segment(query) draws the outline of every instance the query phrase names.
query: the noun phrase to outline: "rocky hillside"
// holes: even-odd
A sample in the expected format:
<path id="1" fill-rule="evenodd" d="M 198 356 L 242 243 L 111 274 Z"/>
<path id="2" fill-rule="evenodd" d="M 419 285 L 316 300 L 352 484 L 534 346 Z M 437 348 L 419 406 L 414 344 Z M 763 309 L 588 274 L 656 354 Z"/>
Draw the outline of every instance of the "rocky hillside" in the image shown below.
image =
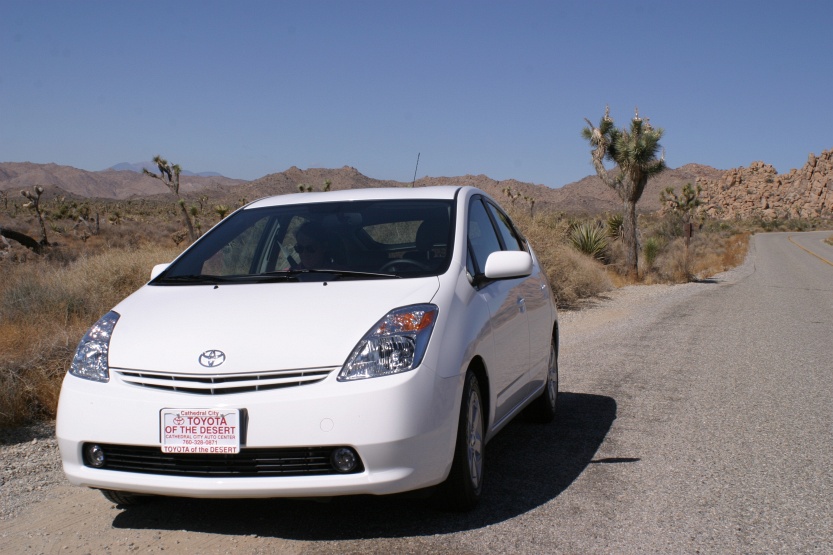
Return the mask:
<path id="1" fill-rule="evenodd" d="M 616 194 L 595 175 L 557 189 L 515 180 L 494 180 L 483 174 L 452 177 L 422 177 L 413 184 L 417 187 L 444 185 L 466 185 L 480 188 L 504 204 L 513 204 L 533 209 L 532 198 L 535 210 L 543 209 L 571 213 L 586 213 L 590 214 L 620 210 L 621 203 Z M 352 167 L 346 166 L 337 170 L 316 168 L 304 170 L 294 167 L 282 172 L 272 174 L 235 188 L 235 193 L 250 200 L 270 195 L 298 192 L 300 186 L 311 187 L 313 191 L 322 191 L 328 179 L 332 190 L 366 187 L 405 187 L 411 184 L 396 181 L 371 179 Z M 660 208 L 659 193 L 669 186 L 680 188 L 688 182 L 694 183 L 698 178 L 718 179 L 724 171 L 697 164 L 689 164 L 680 168 L 668 170 L 650 182 L 639 204 L 640 211 L 655 211 Z M 510 200 L 507 193 L 511 193 L 514 200 Z"/>
<path id="2" fill-rule="evenodd" d="M 559 191 L 558 203 L 565 212 L 586 212 L 588 213 L 621 211 L 622 202 L 614 191 L 605 185 L 597 175 L 591 175 L 577 182 L 566 185 Z M 699 164 L 690 163 L 676 169 L 668 169 L 649 181 L 637 206 L 638 210 L 642 212 L 655 212 L 661 208 L 660 199 L 660 193 L 670 186 L 680 191 L 685 184 L 694 183 L 699 179 L 717 180 L 721 177 L 725 171 Z M 610 173 L 615 173 L 612 169 Z"/>
<path id="3" fill-rule="evenodd" d="M 36 185 L 44 187 L 49 196 L 54 195 L 121 200 L 130 198 L 168 193 L 167 188 L 159 181 L 136 172 L 111 170 L 90 172 L 72 167 L 53 164 L 36 164 L 28 162 L 0 162 L 0 191 L 30 189 Z M 232 187 L 245 181 L 218 176 L 207 177 L 182 175 L 180 181 L 181 191 L 185 194 Z"/>
<path id="4" fill-rule="evenodd" d="M 755 162 L 748 167 L 729 170 L 717 179 L 701 178 L 696 181 L 702 188 L 703 209 L 710 216 L 723 219 L 758 217 L 768 220 L 779 218 L 798 218 L 833 217 L 833 150 L 827 150 L 817 156 L 810 154 L 807 162 L 802 169 L 779 175 L 773 166 L 760 162 Z"/>
<path id="5" fill-rule="evenodd" d="M 725 171 L 698 164 L 688 164 L 676 169 L 669 169 L 650 181 L 638 205 L 640 212 L 654 212 L 661 208 L 659 197 L 664 188 L 672 187 L 679 191 L 687 183 L 696 183 L 703 187 L 704 212 L 715 218 L 833 217 L 833 149 L 816 157 L 812 153 L 803 169 L 780 175 L 772 166 L 757 161 L 748 167 Z M 44 186 L 48 196 L 82 197 L 119 200 L 141 197 L 169 197 L 167 189 L 158 181 L 134 172 L 114 171 L 90 172 L 56 164 L 0 163 L 0 191 L 8 191 L 8 199 L 19 191 L 37 185 Z M 265 196 L 298 192 L 299 187 L 321 192 L 328 181 L 332 190 L 368 187 L 407 187 L 410 183 L 373 179 L 348 166 L 337 169 L 314 168 L 303 170 L 293 166 L 285 171 L 271 174 L 250 182 L 219 177 L 181 176 L 181 193 L 187 197 L 207 196 L 211 203 L 223 203 L 233 206 Z M 481 188 L 504 204 L 536 210 L 551 210 L 568 213 L 596 214 L 621 210 L 621 200 L 594 175 L 556 189 L 545 186 L 511 180 L 494 180 L 485 175 L 466 175 L 455 177 L 424 177 L 416 181 L 415 186 L 452 185 L 469 185 Z"/>

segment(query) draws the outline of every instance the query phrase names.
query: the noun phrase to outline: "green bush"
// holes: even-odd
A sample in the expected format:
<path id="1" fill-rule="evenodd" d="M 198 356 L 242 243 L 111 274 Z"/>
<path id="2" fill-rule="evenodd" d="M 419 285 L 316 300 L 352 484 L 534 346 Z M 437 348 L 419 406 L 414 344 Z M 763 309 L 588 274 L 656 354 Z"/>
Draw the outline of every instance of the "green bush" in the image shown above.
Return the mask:
<path id="1" fill-rule="evenodd" d="M 648 268 L 652 268 L 654 265 L 661 248 L 661 241 L 656 237 L 650 237 L 643 243 L 643 254 L 645 263 Z"/>
<path id="2" fill-rule="evenodd" d="M 606 230 L 597 224 L 589 222 L 578 224 L 570 234 L 570 242 L 577 250 L 598 260 L 604 260 L 604 255 L 608 245 L 608 238 Z"/>
<path id="3" fill-rule="evenodd" d="M 610 238 L 617 239 L 622 237 L 623 233 L 624 218 L 621 213 L 615 213 L 608 216 L 606 223 L 607 227 L 607 233 Z"/>

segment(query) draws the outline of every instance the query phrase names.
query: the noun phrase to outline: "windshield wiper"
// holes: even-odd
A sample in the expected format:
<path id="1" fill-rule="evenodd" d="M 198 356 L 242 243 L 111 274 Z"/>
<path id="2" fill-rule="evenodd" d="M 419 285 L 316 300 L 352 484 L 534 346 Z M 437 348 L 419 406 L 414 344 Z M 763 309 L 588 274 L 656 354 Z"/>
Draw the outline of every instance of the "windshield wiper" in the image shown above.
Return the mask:
<path id="1" fill-rule="evenodd" d="M 389 273 L 369 272 L 364 271 L 344 270 L 326 269 L 324 270 L 311 270 L 309 271 L 334 274 L 340 277 L 361 277 L 378 279 L 393 278 L 401 279 L 403 277 L 398 275 Z"/>
<path id="2" fill-rule="evenodd" d="M 155 284 L 165 285 L 172 284 L 210 284 L 225 283 L 231 281 L 227 277 L 212 275 L 181 275 L 177 276 L 166 276 L 155 279 L 152 283 Z"/>
<path id="3" fill-rule="evenodd" d="M 304 276 L 333 276 L 333 278 L 351 277 L 377 279 L 402 278 L 396 274 L 360 271 L 325 268 L 305 269 L 297 268 L 288 270 L 269 272 L 259 274 L 252 277 L 259 280 L 262 279 L 266 280 L 277 279 L 294 279 L 300 281 L 304 281 Z"/>

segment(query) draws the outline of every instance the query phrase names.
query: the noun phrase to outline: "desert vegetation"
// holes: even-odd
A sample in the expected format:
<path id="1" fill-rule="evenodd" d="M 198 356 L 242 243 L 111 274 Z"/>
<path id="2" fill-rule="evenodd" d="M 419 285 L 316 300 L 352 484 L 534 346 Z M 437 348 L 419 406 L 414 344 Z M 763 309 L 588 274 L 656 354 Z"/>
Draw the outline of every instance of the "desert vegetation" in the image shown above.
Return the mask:
<path id="1" fill-rule="evenodd" d="M 182 197 L 174 202 L 167 198 L 119 201 L 71 200 L 61 197 L 39 198 L 40 215 L 24 204 L 32 199 L 7 195 L 0 204 L 0 227 L 38 238 L 42 221 L 50 243 L 36 251 L 10 239 L 0 243 L 0 426 L 14 425 L 33 419 L 54 417 L 61 382 L 77 345 L 87 328 L 109 309 L 148 280 L 152 265 L 172 260 L 188 243 L 189 230 L 185 229 L 182 206 L 188 206 L 188 215 L 206 230 L 246 200 L 216 199 Z M 638 273 L 630 271 L 620 214 L 573 215 L 540 209 L 531 198 L 524 198 L 509 190 L 514 200 L 500 199 L 535 249 L 546 270 L 561 309 L 571 309 L 614 288 L 635 283 L 676 283 L 705 278 L 737 265 L 744 259 L 749 234 L 760 229 L 812 229 L 814 222 L 774 221 L 724 222 L 690 218 L 695 230 L 686 249 L 682 217 L 678 211 L 638 215 L 637 222 L 640 253 Z M 575 238 L 585 232 L 593 236 L 586 246 Z"/>
<path id="2" fill-rule="evenodd" d="M 616 192 L 622 202 L 622 237 L 625 248 L 625 262 L 629 272 L 636 275 L 638 269 L 638 235 L 636 206 L 642 195 L 650 178 L 666 170 L 664 156 L 657 158 L 661 146 L 659 142 L 664 132 L 663 128 L 656 128 L 651 125 L 648 118 L 640 118 L 637 108 L 628 128 L 616 128 L 607 106 L 598 126 L 594 126 L 589 119 L 585 118 L 588 126 L 582 129 L 582 134 L 592 147 L 591 158 L 597 174 L 606 185 Z M 604 165 L 605 160 L 615 163 L 617 171 L 611 174 Z"/>

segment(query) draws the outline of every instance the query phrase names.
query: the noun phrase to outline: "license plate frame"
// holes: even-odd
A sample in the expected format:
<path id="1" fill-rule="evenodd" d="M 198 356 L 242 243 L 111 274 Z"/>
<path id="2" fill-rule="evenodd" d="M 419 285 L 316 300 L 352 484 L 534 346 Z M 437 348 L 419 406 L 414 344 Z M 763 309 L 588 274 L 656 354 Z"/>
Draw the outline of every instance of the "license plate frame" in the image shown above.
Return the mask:
<path id="1" fill-rule="evenodd" d="M 211 454 L 239 454 L 242 434 L 241 423 L 241 409 L 221 408 L 165 408 L 160 410 L 160 439 L 162 453 Z"/>

